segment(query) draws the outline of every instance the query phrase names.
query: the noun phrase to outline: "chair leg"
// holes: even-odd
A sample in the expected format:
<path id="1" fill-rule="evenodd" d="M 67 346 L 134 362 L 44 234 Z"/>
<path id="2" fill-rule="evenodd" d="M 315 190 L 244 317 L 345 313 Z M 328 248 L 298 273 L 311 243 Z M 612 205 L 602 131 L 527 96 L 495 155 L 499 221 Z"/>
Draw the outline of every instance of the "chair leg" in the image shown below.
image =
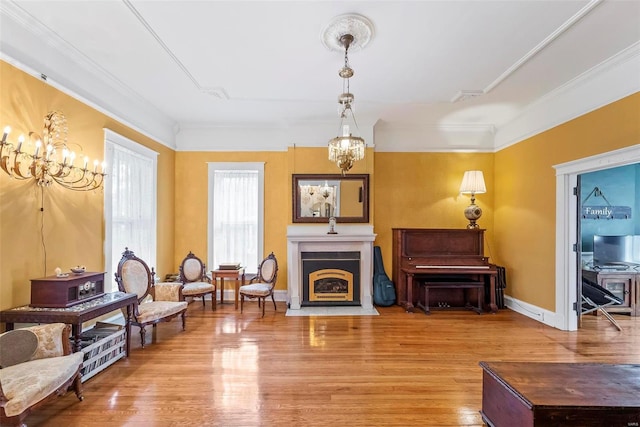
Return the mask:
<path id="1" fill-rule="evenodd" d="M 205 295 L 202 295 L 202 297 L 203 309 L 205 306 Z"/>
<path id="2" fill-rule="evenodd" d="M 146 335 L 145 326 L 141 324 L 140 329 L 141 343 L 141 347 L 144 348 L 145 346 L 145 341 Z"/>
<path id="3" fill-rule="evenodd" d="M 260 300 L 262 300 L 262 317 L 264 317 L 265 313 L 266 300 L 265 297 L 260 297 L 259 296 L 258 301 L 260 305 Z"/>
<path id="4" fill-rule="evenodd" d="M 599 309 L 608 320 L 620 331 L 622 331 L 622 329 L 615 319 L 604 309 L 601 308 Z"/>
<path id="5" fill-rule="evenodd" d="M 273 303 L 274 307 L 274 311 L 277 311 L 277 309 L 273 293 L 272 292 L 271 296 Z"/>
<path id="6" fill-rule="evenodd" d="M 182 325 L 182 330 L 185 331 L 186 329 L 186 311 L 187 310 L 183 311 L 181 315 Z M 204 297 L 203 298 L 204 300 Z"/>
<path id="7" fill-rule="evenodd" d="M 243 313 L 244 299 L 244 295 L 241 294 L 240 296 L 241 304 L 241 314 Z"/>
<path id="8" fill-rule="evenodd" d="M 152 343 L 157 342 L 157 324 L 155 323 L 153 324 L 152 325 L 152 339 L 151 341 Z"/>
<path id="9" fill-rule="evenodd" d="M 73 388 L 75 393 L 77 397 L 82 402 L 84 398 L 83 393 L 82 383 L 80 374 L 78 374 L 75 379 L 73 383 Z"/>
<path id="10" fill-rule="evenodd" d="M 215 311 L 216 309 L 216 294 L 217 290 L 214 286 L 214 290 L 211 294 L 212 306 L 212 311 Z"/>

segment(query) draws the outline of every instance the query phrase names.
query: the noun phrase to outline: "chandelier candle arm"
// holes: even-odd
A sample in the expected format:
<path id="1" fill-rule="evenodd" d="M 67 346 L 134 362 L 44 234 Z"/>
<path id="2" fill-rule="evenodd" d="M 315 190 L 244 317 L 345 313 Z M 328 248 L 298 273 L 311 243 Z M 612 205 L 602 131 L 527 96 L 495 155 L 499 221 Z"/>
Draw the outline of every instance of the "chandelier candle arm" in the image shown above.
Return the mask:
<path id="1" fill-rule="evenodd" d="M 9 177 L 21 180 L 33 179 L 38 186 L 49 186 L 54 182 L 65 188 L 76 191 L 91 191 L 101 187 L 106 176 L 104 161 L 102 165 L 102 171 L 98 172 L 99 161 L 95 159 L 93 171 L 88 169 L 88 157 L 85 157 L 84 168 L 73 166 L 76 153 L 68 149 L 66 137 L 67 132 L 66 119 L 63 113 L 53 111 L 47 114 L 43 131 L 44 139 L 34 132 L 30 132 L 29 136 L 35 141 L 35 149 L 33 155 L 23 151 L 24 135 L 19 136 L 17 146 L 15 146 L 7 140 L 11 131 L 9 126 L 5 127 L 0 142 L 0 167 Z M 62 158 L 59 162 L 55 156 L 60 149 Z M 39 154 L 44 145 L 44 154 Z"/>

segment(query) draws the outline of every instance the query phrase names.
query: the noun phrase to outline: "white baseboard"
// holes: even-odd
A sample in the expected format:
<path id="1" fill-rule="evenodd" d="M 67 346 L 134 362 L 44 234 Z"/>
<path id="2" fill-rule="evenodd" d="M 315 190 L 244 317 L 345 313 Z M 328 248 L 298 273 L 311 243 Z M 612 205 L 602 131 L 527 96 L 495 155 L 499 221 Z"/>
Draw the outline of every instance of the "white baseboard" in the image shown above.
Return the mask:
<path id="1" fill-rule="evenodd" d="M 284 302 L 288 301 L 288 290 L 274 290 L 273 294 L 276 301 Z M 234 293 L 235 291 L 231 289 L 225 289 L 224 293 L 224 297 L 225 301 L 233 301 L 234 297 L 235 297 Z M 220 302 L 220 291 L 218 291 L 217 297 Z M 204 297 L 208 300 L 210 300 L 210 294 Z"/>
<path id="2" fill-rule="evenodd" d="M 552 327 L 556 327 L 555 322 L 556 318 L 555 313 L 514 298 L 509 296 L 505 295 L 505 305 L 511 310 Z"/>

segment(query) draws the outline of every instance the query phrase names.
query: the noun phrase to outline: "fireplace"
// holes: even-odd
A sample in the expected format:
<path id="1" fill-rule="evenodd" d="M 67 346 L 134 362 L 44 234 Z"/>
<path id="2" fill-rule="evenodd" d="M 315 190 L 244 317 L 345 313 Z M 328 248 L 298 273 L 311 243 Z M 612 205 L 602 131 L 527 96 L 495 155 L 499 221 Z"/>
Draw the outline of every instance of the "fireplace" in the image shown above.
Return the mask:
<path id="1" fill-rule="evenodd" d="M 303 293 L 302 306 L 327 305 L 360 305 L 360 252 L 301 252 L 302 263 Z"/>
<path id="2" fill-rule="evenodd" d="M 327 234 L 327 225 L 291 225 L 287 227 L 287 279 L 288 307 L 293 310 L 299 310 L 303 306 L 359 306 L 364 310 L 373 310 L 372 290 L 373 286 L 373 242 L 376 236 L 371 225 L 357 224 L 338 224 L 336 228 L 337 234 Z M 309 295 L 310 284 L 316 283 Z"/>

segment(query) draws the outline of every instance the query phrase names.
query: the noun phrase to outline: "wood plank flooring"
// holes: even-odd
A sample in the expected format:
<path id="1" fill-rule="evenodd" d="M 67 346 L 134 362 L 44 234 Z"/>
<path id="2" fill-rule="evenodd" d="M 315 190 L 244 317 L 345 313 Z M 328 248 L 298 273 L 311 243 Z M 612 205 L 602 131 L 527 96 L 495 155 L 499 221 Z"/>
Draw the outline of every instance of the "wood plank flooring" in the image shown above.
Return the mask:
<path id="1" fill-rule="evenodd" d="M 133 327 L 131 356 L 118 362 L 84 383 L 85 400 L 79 403 L 73 392 L 36 411 L 26 419 L 28 426 L 78 426 L 372 426 L 483 426 L 480 414 L 482 369 L 478 365 L 478 361 L 527 361 L 640 363 L 640 317 L 615 315 L 624 330 L 620 333 L 602 316 L 586 316 L 580 332 L 563 332 L 508 310 L 480 315 L 466 311 L 439 311 L 427 316 L 422 313 L 407 314 L 399 306 L 378 308 L 380 316 L 328 317 L 285 317 L 285 303 L 278 303 L 278 312 L 270 302 L 262 319 L 255 302 L 246 303 L 244 315 L 225 304 L 212 313 L 208 300 L 206 309 L 197 301 L 189 305 L 186 331 L 182 333 L 179 320 L 157 325 L 157 340 L 141 349 L 138 329 Z"/>

